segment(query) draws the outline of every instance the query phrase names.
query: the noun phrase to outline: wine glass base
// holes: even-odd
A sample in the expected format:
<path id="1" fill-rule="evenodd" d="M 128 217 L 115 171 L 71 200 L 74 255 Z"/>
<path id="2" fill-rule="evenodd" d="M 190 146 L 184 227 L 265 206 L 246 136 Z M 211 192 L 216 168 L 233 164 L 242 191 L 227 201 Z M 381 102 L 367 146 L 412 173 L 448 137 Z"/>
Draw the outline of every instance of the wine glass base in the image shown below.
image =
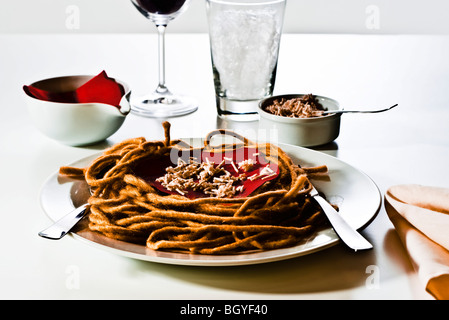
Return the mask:
<path id="1" fill-rule="evenodd" d="M 161 118 L 173 117 L 185 115 L 194 112 L 198 109 L 198 104 L 195 99 L 187 96 L 177 95 L 166 95 L 166 96 L 155 93 L 146 96 L 135 99 L 136 100 L 131 99 L 131 112 L 137 115 L 146 117 Z"/>

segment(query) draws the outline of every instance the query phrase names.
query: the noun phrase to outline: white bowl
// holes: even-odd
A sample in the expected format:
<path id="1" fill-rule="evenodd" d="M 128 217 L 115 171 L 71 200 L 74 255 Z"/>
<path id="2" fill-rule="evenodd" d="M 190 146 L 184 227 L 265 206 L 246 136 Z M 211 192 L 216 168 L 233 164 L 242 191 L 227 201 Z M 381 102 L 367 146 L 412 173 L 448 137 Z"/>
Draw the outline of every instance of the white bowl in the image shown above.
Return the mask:
<path id="1" fill-rule="evenodd" d="M 264 107 L 271 104 L 274 100 L 299 98 L 304 96 L 304 94 L 292 94 L 290 95 L 283 95 L 275 96 L 265 99 L 260 102 L 258 111 L 260 116 L 259 126 L 263 129 L 268 130 L 276 130 L 278 136 L 279 142 L 289 144 L 306 147 L 317 146 L 332 142 L 338 137 L 340 130 L 340 126 L 341 114 L 331 114 L 319 117 L 309 118 L 293 118 L 274 115 L 264 110 Z M 335 100 L 326 97 L 314 95 L 322 106 L 328 110 L 340 110 L 339 103 Z"/>
<path id="2" fill-rule="evenodd" d="M 35 125 L 44 135 L 61 143 L 72 146 L 81 146 L 96 143 L 104 140 L 116 132 L 122 125 L 130 109 L 129 99 L 130 93 L 129 87 L 121 81 L 115 80 L 123 86 L 125 93 L 121 100 L 119 108 L 110 105 L 99 103 L 63 103 L 46 101 L 35 98 L 25 93 L 28 112 Z M 55 92 L 60 92 L 73 91 L 95 76 L 84 76 L 69 76 L 46 79 L 36 82 L 31 85 L 40 89 Z"/>

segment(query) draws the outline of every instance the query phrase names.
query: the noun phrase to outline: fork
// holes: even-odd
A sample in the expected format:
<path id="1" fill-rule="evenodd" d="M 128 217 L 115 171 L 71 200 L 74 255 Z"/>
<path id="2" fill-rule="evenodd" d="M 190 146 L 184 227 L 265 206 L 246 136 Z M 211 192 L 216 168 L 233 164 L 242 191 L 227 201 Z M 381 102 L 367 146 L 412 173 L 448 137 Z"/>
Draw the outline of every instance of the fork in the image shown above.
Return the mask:
<path id="1" fill-rule="evenodd" d="M 65 236 L 84 216 L 87 210 L 87 203 L 70 212 L 54 223 L 45 229 L 39 232 L 38 235 L 44 238 L 55 240 L 58 240 Z"/>

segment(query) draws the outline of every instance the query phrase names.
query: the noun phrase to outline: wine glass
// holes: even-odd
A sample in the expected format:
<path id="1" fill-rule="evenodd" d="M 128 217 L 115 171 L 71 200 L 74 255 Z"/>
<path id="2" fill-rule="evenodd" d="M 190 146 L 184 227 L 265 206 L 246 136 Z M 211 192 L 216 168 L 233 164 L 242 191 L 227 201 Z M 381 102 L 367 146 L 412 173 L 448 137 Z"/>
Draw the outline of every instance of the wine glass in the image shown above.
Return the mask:
<path id="1" fill-rule="evenodd" d="M 135 7 L 147 18 L 155 23 L 158 33 L 159 57 L 159 83 L 155 91 L 137 99 L 131 100 L 131 108 L 132 112 L 143 116 L 164 118 L 167 117 L 184 115 L 196 111 L 198 107 L 197 101 L 190 97 L 172 93 L 167 87 L 165 83 L 165 32 L 168 22 L 172 20 L 186 10 L 190 0 L 131 0 Z"/>

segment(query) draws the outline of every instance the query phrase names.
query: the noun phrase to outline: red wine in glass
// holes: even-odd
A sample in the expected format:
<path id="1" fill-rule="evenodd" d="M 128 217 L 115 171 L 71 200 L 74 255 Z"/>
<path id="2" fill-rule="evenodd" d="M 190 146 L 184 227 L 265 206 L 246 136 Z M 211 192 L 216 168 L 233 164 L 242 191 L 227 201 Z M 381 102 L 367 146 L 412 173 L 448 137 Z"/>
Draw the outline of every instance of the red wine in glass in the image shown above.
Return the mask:
<path id="1" fill-rule="evenodd" d="M 150 20 L 154 22 L 158 30 L 159 48 L 159 83 L 155 91 L 142 97 L 131 100 L 131 109 L 133 113 L 149 117 L 164 118 L 183 115 L 196 111 L 198 107 L 197 100 L 187 96 L 174 94 L 168 89 L 165 83 L 165 31 L 169 22 L 186 10 L 190 0 L 131 0 L 140 13 Z"/>
<path id="2" fill-rule="evenodd" d="M 182 8 L 186 1 L 184 0 L 137 0 L 138 7 L 149 13 L 163 15 L 167 15 L 172 14 L 178 12 Z"/>

